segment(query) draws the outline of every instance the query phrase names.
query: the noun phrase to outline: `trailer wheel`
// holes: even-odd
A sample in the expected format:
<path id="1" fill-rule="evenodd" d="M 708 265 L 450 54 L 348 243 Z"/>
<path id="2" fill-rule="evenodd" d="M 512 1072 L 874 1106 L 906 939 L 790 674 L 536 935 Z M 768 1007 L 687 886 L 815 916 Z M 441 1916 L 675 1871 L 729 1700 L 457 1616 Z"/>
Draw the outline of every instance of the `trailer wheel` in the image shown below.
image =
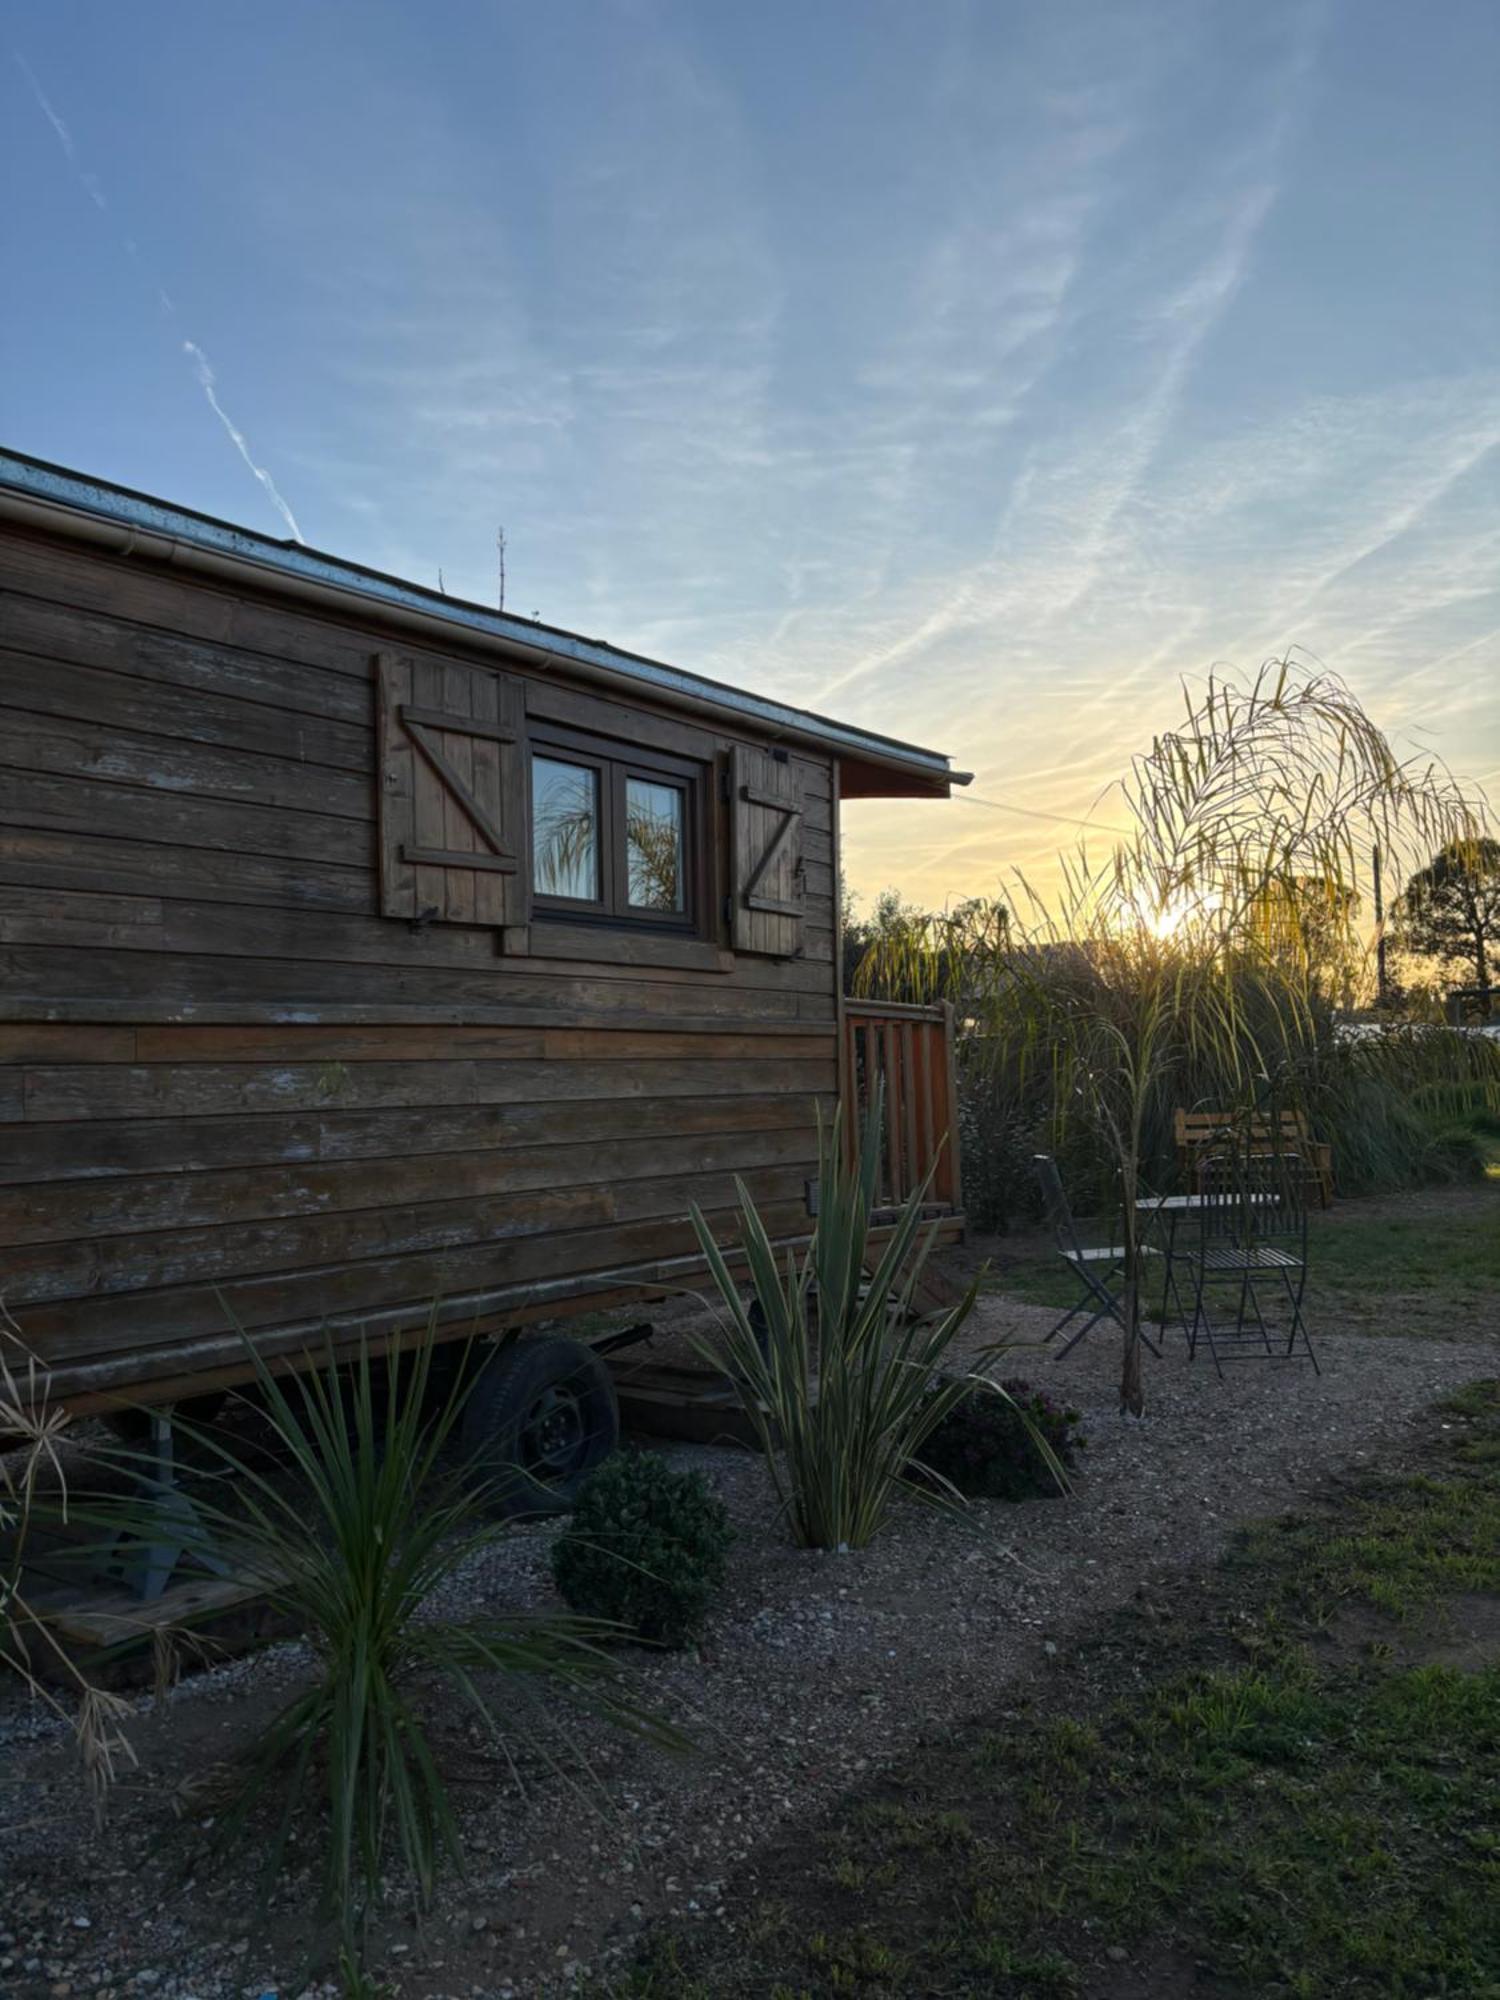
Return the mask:
<path id="1" fill-rule="evenodd" d="M 491 1503 L 504 1516 L 547 1515 L 569 1510 L 586 1476 L 618 1447 L 618 1408 L 612 1379 L 601 1358 L 585 1345 L 567 1338 L 538 1338 L 500 1349 L 482 1366 L 467 1395 L 462 1422 L 462 1439 L 472 1476 L 492 1485 Z"/>

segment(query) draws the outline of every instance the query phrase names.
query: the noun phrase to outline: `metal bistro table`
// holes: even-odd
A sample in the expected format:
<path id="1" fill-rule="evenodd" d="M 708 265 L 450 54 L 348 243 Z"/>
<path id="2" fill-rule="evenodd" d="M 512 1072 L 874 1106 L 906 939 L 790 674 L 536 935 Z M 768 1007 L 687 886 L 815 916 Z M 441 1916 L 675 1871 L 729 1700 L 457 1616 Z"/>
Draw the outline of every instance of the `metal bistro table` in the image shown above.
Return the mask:
<path id="1" fill-rule="evenodd" d="M 1191 1344 L 1194 1329 L 1188 1323 L 1176 1277 L 1176 1236 L 1180 1218 L 1202 1206 L 1202 1197 L 1194 1194 L 1144 1196 L 1135 1202 L 1136 1215 L 1148 1218 L 1163 1228 L 1157 1243 L 1163 1257 L 1164 1269 L 1160 1320 L 1164 1336 L 1168 1323 L 1167 1311 L 1169 1299 L 1176 1304 L 1177 1313 Z"/>

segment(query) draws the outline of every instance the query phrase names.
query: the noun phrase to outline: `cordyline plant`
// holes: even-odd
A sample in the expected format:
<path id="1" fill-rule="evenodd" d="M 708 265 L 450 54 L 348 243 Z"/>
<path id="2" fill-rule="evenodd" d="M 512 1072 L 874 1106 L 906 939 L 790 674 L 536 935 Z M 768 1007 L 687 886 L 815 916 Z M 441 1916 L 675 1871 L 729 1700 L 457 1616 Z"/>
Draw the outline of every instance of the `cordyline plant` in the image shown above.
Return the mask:
<path id="1" fill-rule="evenodd" d="M 222 1432 L 173 1420 L 210 1471 L 194 1483 L 192 1516 L 173 1523 L 189 1554 L 224 1564 L 229 1575 L 255 1581 L 280 1624 L 303 1635 L 314 1657 L 311 1677 L 225 1775 L 227 1795 L 214 1829 L 220 1844 L 241 1839 L 269 1803 L 276 1811 L 264 1855 L 267 1880 L 279 1869 L 292 1828 L 308 1807 L 322 1804 L 325 1907 L 340 1927 L 346 1978 L 357 1986 L 365 1918 L 381 1896 L 383 1871 L 394 1854 L 411 1878 L 419 1908 L 430 1903 L 442 1861 L 463 1866 L 462 1837 L 424 1709 L 431 1690 L 446 1686 L 476 1718 L 505 1766 L 513 1771 L 511 1738 L 543 1751 L 554 1729 L 535 1691 L 545 1687 L 582 1699 L 620 1725 L 678 1746 L 683 1738 L 621 1694 L 618 1670 L 600 1645 L 619 1631 L 604 1621 L 559 1615 L 533 1616 L 474 1607 L 475 1588 L 464 1576 L 507 1529 L 488 1512 L 492 1487 L 447 1453 L 470 1381 L 462 1369 L 434 1414 L 429 1393 L 436 1323 L 432 1319 L 420 1343 L 388 1356 L 361 1343 L 355 1354 L 278 1380 L 247 1339 L 259 1402 L 272 1433 L 270 1457 L 242 1455 Z M 150 1537 L 154 1517 L 149 1501 L 122 1500 L 90 1516 L 100 1525 Z M 113 1462 L 140 1467 L 142 1454 L 118 1451 Z M 445 1595 L 465 1608 L 450 1616 Z"/>
<path id="2" fill-rule="evenodd" d="M 1101 866 L 1082 850 L 1061 864 L 1061 889 L 1050 901 L 1019 881 L 1008 932 L 981 968 L 967 962 L 963 1004 L 971 1037 L 970 1059 L 1012 1078 L 1021 1097 L 1044 1106 L 1042 1137 L 1055 1144 L 1080 1133 L 1100 1159 L 1121 1215 L 1114 1237 L 1123 1252 L 1121 1407 L 1138 1415 L 1144 1410 L 1140 1331 L 1148 1226 L 1138 1205 L 1147 1194 L 1148 1135 L 1159 1130 L 1164 1100 L 1192 1105 L 1206 1085 L 1213 1105 L 1249 1119 L 1309 1108 L 1329 990 L 1347 985 L 1363 950 L 1357 931 L 1361 887 L 1376 846 L 1387 858 L 1478 835 L 1479 816 L 1442 765 L 1403 763 L 1338 677 L 1285 660 L 1269 662 L 1246 688 L 1218 676 L 1186 694 L 1185 721 L 1134 759 L 1121 785 L 1133 824 Z M 906 937 L 897 964 L 872 951 L 860 968 L 863 991 L 882 992 L 922 985 L 905 957 L 913 948 L 941 966 L 932 934 Z"/>
<path id="3" fill-rule="evenodd" d="M 947 1374 L 950 1352 L 975 1303 L 978 1280 L 950 1310 L 924 1317 L 917 1304 L 918 1287 L 934 1236 L 921 1230 L 923 1189 L 904 1204 L 879 1250 L 869 1242 L 879 1178 L 882 1111 L 879 1087 L 853 1161 L 843 1146 L 843 1109 L 821 1136 L 817 1210 L 811 1242 L 801 1256 L 789 1248 L 781 1264 L 749 1192 L 739 1183 L 740 1238 L 760 1327 L 702 1213 L 694 1206 L 693 1223 L 724 1309 L 715 1332 L 696 1340 L 703 1357 L 728 1374 L 757 1433 L 766 1465 L 797 1546 L 840 1551 L 865 1546 L 880 1529 L 900 1496 L 959 1509 L 957 1490 L 921 1464 L 922 1446 L 956 1403 L 978 1385 L 1005 1393 L 974 1373 Z M 975 1357 L 976 1365 L 1002 1350 L 996 1346 Z"/>

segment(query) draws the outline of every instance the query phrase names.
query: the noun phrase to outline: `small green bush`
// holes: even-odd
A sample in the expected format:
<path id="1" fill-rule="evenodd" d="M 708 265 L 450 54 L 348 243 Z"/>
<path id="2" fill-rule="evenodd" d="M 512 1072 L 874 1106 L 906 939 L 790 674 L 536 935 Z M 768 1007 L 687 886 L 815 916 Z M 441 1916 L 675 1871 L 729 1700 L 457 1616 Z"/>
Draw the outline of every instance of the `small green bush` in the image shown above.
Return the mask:
<path id="1" fill-rule="evenodd" d="M 673 1469 L 659 1453 L 616 1453 L 583 1483 L 569 1524 L 553 1546 L 552 1565 L 556 1585 L 572 1609 L 631 1628 L 641 1639 L 672 1648 L 686 1645 L 701 1634 L 709 1606 L 724 1577 L 726 1553 L 733 1536 L 724 1505 L 699 1471 Z"/>
<path id="2" fill-rule="evenodd" d="M 948 1411 L 933 1431 L 922 1452 L 922 1464 L 951 1482 L 965 1497 L 1015 1500 L 1053 1495 L 1064 1490 L 1055 1467 L 1071 1468 L 1086 1443 L 1078 1410 L 1059 1405 L 1052 1397 L 1021 1379 L 1012 1377 L 1001 1384 L 1004 1396 L 976 1386 Z"/>

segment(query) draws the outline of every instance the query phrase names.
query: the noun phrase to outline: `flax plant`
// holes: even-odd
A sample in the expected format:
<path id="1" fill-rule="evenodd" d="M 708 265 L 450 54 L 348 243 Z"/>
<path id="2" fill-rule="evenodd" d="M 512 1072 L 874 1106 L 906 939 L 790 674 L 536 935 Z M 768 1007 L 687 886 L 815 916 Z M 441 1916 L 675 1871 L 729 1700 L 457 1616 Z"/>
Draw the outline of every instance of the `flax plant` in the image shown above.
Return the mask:
<path id="1" fill-rule="evenodd" d="M 739 1185 L 741 1240 L 760 1327 L 702 1213 L 694 1206 L 693 1223 L 724 1310 L 715 1331 L 696 1342 L 705 1359 L 731 1376 L 752 1423 L 795 1544 L 839 1551 L 863 1547 L 879 1532 L 900 1497 L 957 1508 L 963 1504 L 950 1483 L 921 1465 L 922 1448 L 940 1421 L 983 1377 L 946 1370 L 954 1344 L 975 1305 L 977 1281 L 956 1305 L 932 1317 L 920 1314 L 916 1294 L 933 1239 L 921 1231 L 921 1191 L 903 1206 L 884 1244 L 870 1244 L 883 1126 L 879 1090 L 853 1161 L 843 1146 L 842 1110 L 821 1137 L 818 1209 L 810 1244 L 801 1256 L 789 1248 L 782 1264 L 744 1184 Z"/>

